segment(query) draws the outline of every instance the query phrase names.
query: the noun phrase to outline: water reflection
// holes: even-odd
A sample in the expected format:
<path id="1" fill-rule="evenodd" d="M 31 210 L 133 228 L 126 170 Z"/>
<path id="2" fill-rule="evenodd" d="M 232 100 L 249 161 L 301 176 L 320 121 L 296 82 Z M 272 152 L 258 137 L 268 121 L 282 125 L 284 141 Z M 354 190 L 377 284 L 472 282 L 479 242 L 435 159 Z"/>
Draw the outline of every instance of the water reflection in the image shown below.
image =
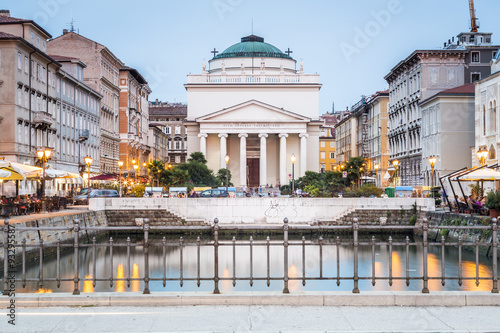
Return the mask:
<path id="1" fill-rule="evenodd" d="M 111 265 L 109 246 L 101 246 L 96 249 L 96 279 L 107 279 L 107 281 L 97 281 L 93 287 L 94 267 L 92 249 L 84 247 L 79 249 L 81 288 L 82 292 L 99 292 L 106 291 L 127 292 L 132 291 L 139 292 L 143 290 L 145 284 L 137 279 L 144 278 L 144 248 L 140 246 L 130 248 L 130 261 L 128 261 L 126 247 L 116 246 L 122 240 L 115 238 L 113 250 L 113 265 Z M 233 267 L 233 246 L 220 246 L 219 251 L 219 275 L 228 280 L 221 280 L 219 286 L 221 292 L 238 291 L 279 291 L 283 289 L 283 281 L 271 281 L 271 285 L 267 288 L 267 247 L 254 244 L 253 251 L 253 276 L 265 279 L 255 280 L 252 288 L 248 280 L 237 280 L 236 287 L 233 287 L 233 268 L 236 268 L 236 278 L 250 278 L 251 253 L 247 241 L 236 245 L 236 267 Z M 417 291 L 422 289 L 422 280 L 410 280 L 410 287 L 406 287 L 406 273 L 411 277 L 422 276 L 423 251 L 421 246 L 411 246 L 409 254 L 409 268 L 407 273 L 405 246 L 393 246 L 392 258 L 393 286 L 389 286 L 388 280 L 376 280 L 376 284 L 372 287 L 372 259 L 371 246 L 359 246 L 359 276 L 369 278 L 359 281 L 359 290 L 364 291 L 402 290 Z M 302 273 L 304 268 L 308 277 L 320 277 L 320 261 L 319 246 L 306 246 L 305 267 L 302 266 L 302 246 L 290 246 L 289 251 L 288 277 L 298 279 L 289 281 L 289 291 L 350 291 L 354 288 L 352 280 L 342 280 L 338 287 L 335 280 L 314 280 L 306 281 L 306 287 L 302 286 Z M 150 281 L 150 291 L 212 291 L 214 286 L 213 281 L 201 281 L 201 286 L 197 288 L 197 246 L 184 246 L 182 250 L 183 256 L 183 277 L 188 279 L 181 288 L 179 281 L 167 281 L 165 288 L 162 281 Z M 333 238 L 324 240 L 322 263 L 322 277 L 336 278 L 338 273 L 343 277 L 353 277 L 353 246 L 340 246 L 339 251 L 339 273 L 337 269 L 337 249 Z M 166 257 L 164 262 L 161 240 L 153 240 L 157 246 L 150 246 L 150 278 L 162 278 L 165 264 L 167 278 L 180 279 L 180 245 L 166 246 Z M 446 285 L 442 287 L 440 278 L 428 281 L 430 291 L 447 290 L 491 291 L 492 285 L 491 280 L 481 280 L 478 287 L 474 280 L 464 280 L 461 288 L 456 280 L 446 280 Z M 389 278 L 389 246 L 378 244 L 375 248 L 375 276 Z M 200 253 L 200 278 L 214 278 L 213 252 L 213 246 L 202 246 Z M 271 277 L 283 277 L 283 246 L 271 246 L 269 253 Z M 458 248 L 447 248 L 445 254 L 445 276 L 450 277 L 458 277 Z M 441 273 L 441 247 L 429 249 L 428 260 L 429 276 L 439 277 Z M 475 254 L 463 251 L 462 273 L 464 277 L 476 278 Z M 73 279 L 73 251 L 61 253 L 61 278 Z M 72 281 L 63 281 L 58 289 L 56 281 L 44 281 L 43 287 L 58 292 L 72 292 L 74 288 Z M 56 275 L 56 256 L 47 256 L 44 260 L 44 277 L 53 279 Z M 491 259 L 482 257 L 479 263 L 479 277 L 491 276 Z M 39 263 L 36 261 L 26 264 L 26 274 L 28 278 L 38 278 Z M 31 280 L 24 289 L 18 282 L 18 292 L 34 292 L 39 289 L 39 283 Z M 113 277 L 124 280 L 114 282 L 114 287 L 110 287 L 109 277 Z M 194 243 L 196 239 L 185 239 L 185 243 Z"/>

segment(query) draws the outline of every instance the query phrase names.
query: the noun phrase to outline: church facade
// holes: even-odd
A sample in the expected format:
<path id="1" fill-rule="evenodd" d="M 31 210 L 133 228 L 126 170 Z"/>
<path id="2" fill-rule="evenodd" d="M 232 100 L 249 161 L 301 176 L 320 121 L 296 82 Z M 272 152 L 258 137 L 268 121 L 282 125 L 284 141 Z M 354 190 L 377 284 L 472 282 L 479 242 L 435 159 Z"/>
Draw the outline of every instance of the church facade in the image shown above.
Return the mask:
<path id="1" fill-rule="evenodd" d="M 287 184 L 293 172 L 295 178 L 302 176 L 309 170 L 317 172 L 319 167 L 318 147 L 321 122 L 319 118 L 319 91 L 321 87 L 318 74 L 304 74 L 302 61 L 298 70 L 297 63 L 290 55 L 291 52 L 283 53 L 277 48 L 265 42 L 263 38 L 252 35 L 242 38 L 240 42 L 230 47 L 210 60 L 208 66 L 203 61 L 202 74 L 188 74 L 186 85 L 188 106 L 185 124 L 187 129 L 188 155 L 194 152 L 202 152 L 206 157 L 208 167 L 216 171 L 221 168 L 226 168 L 226 154 L 229 158 L 228 167 L 232 175 L 232 181 L 235 186 L 260 186 L 282 184 Z M 292 167 L 292 155 L 296 159 Z"/>

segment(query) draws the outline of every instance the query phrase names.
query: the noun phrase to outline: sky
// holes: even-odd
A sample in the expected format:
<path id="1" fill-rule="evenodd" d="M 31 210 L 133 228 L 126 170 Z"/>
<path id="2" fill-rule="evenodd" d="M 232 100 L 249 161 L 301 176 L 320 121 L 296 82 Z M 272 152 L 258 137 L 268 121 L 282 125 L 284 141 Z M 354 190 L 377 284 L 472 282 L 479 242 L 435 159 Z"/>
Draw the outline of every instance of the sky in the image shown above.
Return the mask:
<path id="1" fill-rule="evenodd" d="M 9 9 L 13 17 L 33 19 L 54 37 L 58 37 L 73 19 L 75 28 L 79 33 L 106 46 L 128 66 L 138 69 L 153 89 L 150 99 L 172 102 L 186 102 L 187 98 L 184 86 L 187 80 L 186 74 L 201 74 L 203 60 L 208 61 L 214 56 L 209 52 L 215 48 L 220 52 L 252 33 L 264 37 L 265 41 L 284 51 L 289 48 L 294 52 L 290 55 L 299 62 L 303 60 L 305 73 L 319 73 L 321 85 L 319 115 L 334 110 L 343 110 L 359 101 L 362 95 L 369 95 L 389 88 L 384 78 L 396 64 L 417 49 L 442 48 L 444 42 L 459 34 L 470 30 L 469 0 L 228 0 L 13 0 L 2 0 L 0 9 Z M 475 0 L 476 14 L 480 22 L 480 31 L 492 32 L 494 45 L 500 45 L 500 26 L 497 22 L 500 5 L 499 0 Z"/>

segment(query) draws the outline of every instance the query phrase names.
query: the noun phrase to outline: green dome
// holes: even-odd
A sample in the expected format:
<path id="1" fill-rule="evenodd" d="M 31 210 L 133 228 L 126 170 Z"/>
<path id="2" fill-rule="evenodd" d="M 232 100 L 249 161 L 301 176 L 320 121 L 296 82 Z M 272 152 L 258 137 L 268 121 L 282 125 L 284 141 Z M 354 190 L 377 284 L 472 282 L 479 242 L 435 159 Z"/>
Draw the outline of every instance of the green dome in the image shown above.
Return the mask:
<path id="1" fill-rule="evenodd" d="M 241 38 L 241 42 L 233 45 L 228 48 L 224 51 L 213 58 L 214 59 L 227 58 L 250 57 L 259 57 L 263 58 L 266 57 L 281 58 L 292 59 L 291 57 L 272 45 L 264 42 L 264 38 L 252 35 L 245 37 Z"/>

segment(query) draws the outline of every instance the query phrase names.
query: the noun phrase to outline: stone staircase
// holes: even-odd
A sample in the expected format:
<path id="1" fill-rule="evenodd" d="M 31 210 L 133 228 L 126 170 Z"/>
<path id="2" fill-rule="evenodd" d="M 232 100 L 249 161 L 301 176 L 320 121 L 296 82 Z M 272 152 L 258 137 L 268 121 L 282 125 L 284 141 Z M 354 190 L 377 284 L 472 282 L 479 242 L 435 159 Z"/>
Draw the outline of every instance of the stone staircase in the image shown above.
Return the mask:
<path id="1" fill-rule="evenodd" d="M 184 219 L 180 216 L 167 210 L 161 209 L 159 210 L 107 210 L 106 215 L 109 226 L 142 226 L 144 219 L 148 217 L 150 226 L 202 226 L 207 224 L 202 220 Z"/>
<path id="2" fill-rule="evenodd" d="M 318 225 L 340 225 L 346 218 L 347 217 L 355 212 L 355 208 L 350 208 L 345 211 L 339 214 L 332 219 L 328 218 L 318 219 L 315 224 L 314 222 L 313 224 Z"/>

